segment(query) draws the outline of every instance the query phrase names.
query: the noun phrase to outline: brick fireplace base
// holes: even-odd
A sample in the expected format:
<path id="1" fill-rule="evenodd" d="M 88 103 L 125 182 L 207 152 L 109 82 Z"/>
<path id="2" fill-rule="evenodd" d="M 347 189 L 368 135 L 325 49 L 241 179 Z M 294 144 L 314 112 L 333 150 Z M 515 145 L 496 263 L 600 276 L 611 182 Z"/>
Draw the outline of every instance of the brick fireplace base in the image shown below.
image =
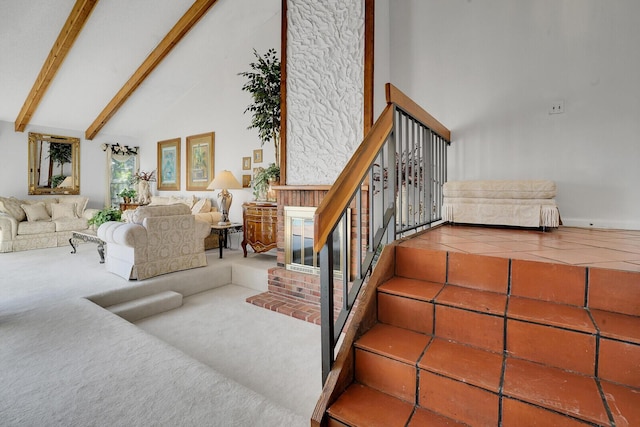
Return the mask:
<path id="1" fill-rule="evenodd" d="M 315 304 L 306 303 L 298 299 L 289 298 L 281 294 L 270 292 L 267 292 L 247 298 L 246 301 L 254 305 L 261 307 L 302 320 L 319 325 L 321 320 L 320 307 Z"/>

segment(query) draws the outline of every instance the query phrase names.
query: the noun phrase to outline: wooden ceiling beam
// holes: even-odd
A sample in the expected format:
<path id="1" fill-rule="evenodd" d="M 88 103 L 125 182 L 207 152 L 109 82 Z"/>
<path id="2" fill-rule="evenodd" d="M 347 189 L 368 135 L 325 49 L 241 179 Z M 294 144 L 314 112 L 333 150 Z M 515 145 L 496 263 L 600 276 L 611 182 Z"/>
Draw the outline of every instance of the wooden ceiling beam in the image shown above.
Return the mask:
<path id="1" fill-rule="evenodd" d="M 26 126 L 30 121 L 50 84 L 85 24 L 98 0 L 77 0 L 69 15 L 40 71 L 32 88 L 23 105 L 14 125 L 15 131 L 23 132 Z"/>
<path id="2" fill-rule="evenodd" d="M 148 76 L 153 71 L 188 32 L 208 11 L 218 0 L 196 0 L 193 4 L 150 54 L 102 111 L 85 132 L 85 138 L 89 140 L 93 139 L 106 124 L 110 119 Z"/>

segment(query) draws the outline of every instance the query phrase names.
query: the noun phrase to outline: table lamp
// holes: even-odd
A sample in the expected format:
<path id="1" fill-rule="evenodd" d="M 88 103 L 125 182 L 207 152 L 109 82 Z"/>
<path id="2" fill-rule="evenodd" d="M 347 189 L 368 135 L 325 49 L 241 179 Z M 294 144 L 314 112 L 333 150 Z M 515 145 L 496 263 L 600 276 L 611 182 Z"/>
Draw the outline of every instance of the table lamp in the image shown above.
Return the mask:
<path id="1" fill-rule="evenodd" d="M 222 218 L 218 225 L 226 225 L 230 224 L 228 216 L 229 211 L 232 201 L 233 195 L 227 191 L 229 189 L 242 189 L 241 185 L 230 171 L 224 170 L 217 174 L 213 181 L 207 186 L 207 190 L 222 189 L 218 195 L 218 201 L 222 214 Z"/>

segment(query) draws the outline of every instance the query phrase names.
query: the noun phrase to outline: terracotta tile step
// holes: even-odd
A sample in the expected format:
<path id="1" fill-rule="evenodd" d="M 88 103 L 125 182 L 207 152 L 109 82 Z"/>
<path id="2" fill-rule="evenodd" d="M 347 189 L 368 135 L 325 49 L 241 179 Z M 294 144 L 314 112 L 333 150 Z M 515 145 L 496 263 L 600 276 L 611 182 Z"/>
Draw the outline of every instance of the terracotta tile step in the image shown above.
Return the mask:
<path id="1" fill-rule="evenodd" d="M 502 317 L 595 335 L 599 333 L 604 337 L 640 345 L 640 317 L 632 315 L 511 295 L 453 285 L 395 277 L 378 288 L 378 317 L 381 322 L 427 334 L 439 334 L 434 327 L 434 310 L 436 319 L 435 326 L 437 328 L 438 307 L 448 307 L 476 313 Z M 439 310 L 445 314 L 449 310 Z M 469 344 L 478 346 L 477 342 Z M 454 337 L 447 337 L 459 341 Z"/>
<path id="2" fill-rule="evenodd" d="M 531 362 L 507 357 L 506 362 L 503 389 L 503 396 L 518 400 L 580 419 L 601 426 L 610 426 L 611 422 L 596 381 L 593 377 L 585 376 Z"/>
<path id="3" fill-rule="evenodd" d="M 336 402 L 331 405 L 327 411 L 330 418 L 348 426 L 393 427 L 405 427 L 414 410 L 414 405 L 360 384 L 354 383 L 346 389 Z M 341 424 L 333 424 L 329 421 L 329 426 Z"/>
<path id="4" fill-rule="evenodd" d="M 370 330 L 355 343 L 355 378 L 358 382 L 415 405 L 417 382 L 417 363 L 431 337 L 404 329 L 379 323 Z"/>
<path id="5" fill-rule="evenodd" d="M 416 408 L 407 427 L 422 427 L 426 426 L 433 427 L 467 427 L 467 425 L 447 417 L 422 408 Z"/>
<path id="6" fill-rule="evenodd" d="M 503 357 L 503 353 L 493 353 L 477 348 L 449 341 L 436 337 L 429 345 L 418 363 L 420 369 L 463 382 L 497 393 L 500 391 Z"/>
<path id="7" fill-rule="evenodd" d="M 410 364 L 415 366 L 431 338 L 427 335 L 421 334 L 397 327 L 384 324 L 378 323 L 365 334 L 354 344 L 356 348 L 369 351 L 405 363 Z"/>

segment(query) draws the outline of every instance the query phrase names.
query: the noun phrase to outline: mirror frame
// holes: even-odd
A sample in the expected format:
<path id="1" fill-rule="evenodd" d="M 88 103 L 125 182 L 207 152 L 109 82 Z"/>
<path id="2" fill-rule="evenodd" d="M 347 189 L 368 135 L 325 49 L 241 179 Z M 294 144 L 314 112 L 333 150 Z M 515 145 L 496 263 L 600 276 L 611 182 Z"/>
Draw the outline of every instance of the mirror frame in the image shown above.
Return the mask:
<path id="1" fill-rule="evenodd" d="M 29 163 L 28 170 L 28 195 L 34 195 L 59 194 L 71 194 L 75 195 L 80 194 L 80 140 L 79 138 L 29 132 L 28 141 L 28 159 Z M 71 169 L 72 187 L 56 188 L 44 187 L 38 186 L 39 179 L 38 174 L 40 169 L 39 166 L 38 153 L 42 146 L 42 142 L 65 144 L 70 144 L 72 148 L 71 159 Z"/>

